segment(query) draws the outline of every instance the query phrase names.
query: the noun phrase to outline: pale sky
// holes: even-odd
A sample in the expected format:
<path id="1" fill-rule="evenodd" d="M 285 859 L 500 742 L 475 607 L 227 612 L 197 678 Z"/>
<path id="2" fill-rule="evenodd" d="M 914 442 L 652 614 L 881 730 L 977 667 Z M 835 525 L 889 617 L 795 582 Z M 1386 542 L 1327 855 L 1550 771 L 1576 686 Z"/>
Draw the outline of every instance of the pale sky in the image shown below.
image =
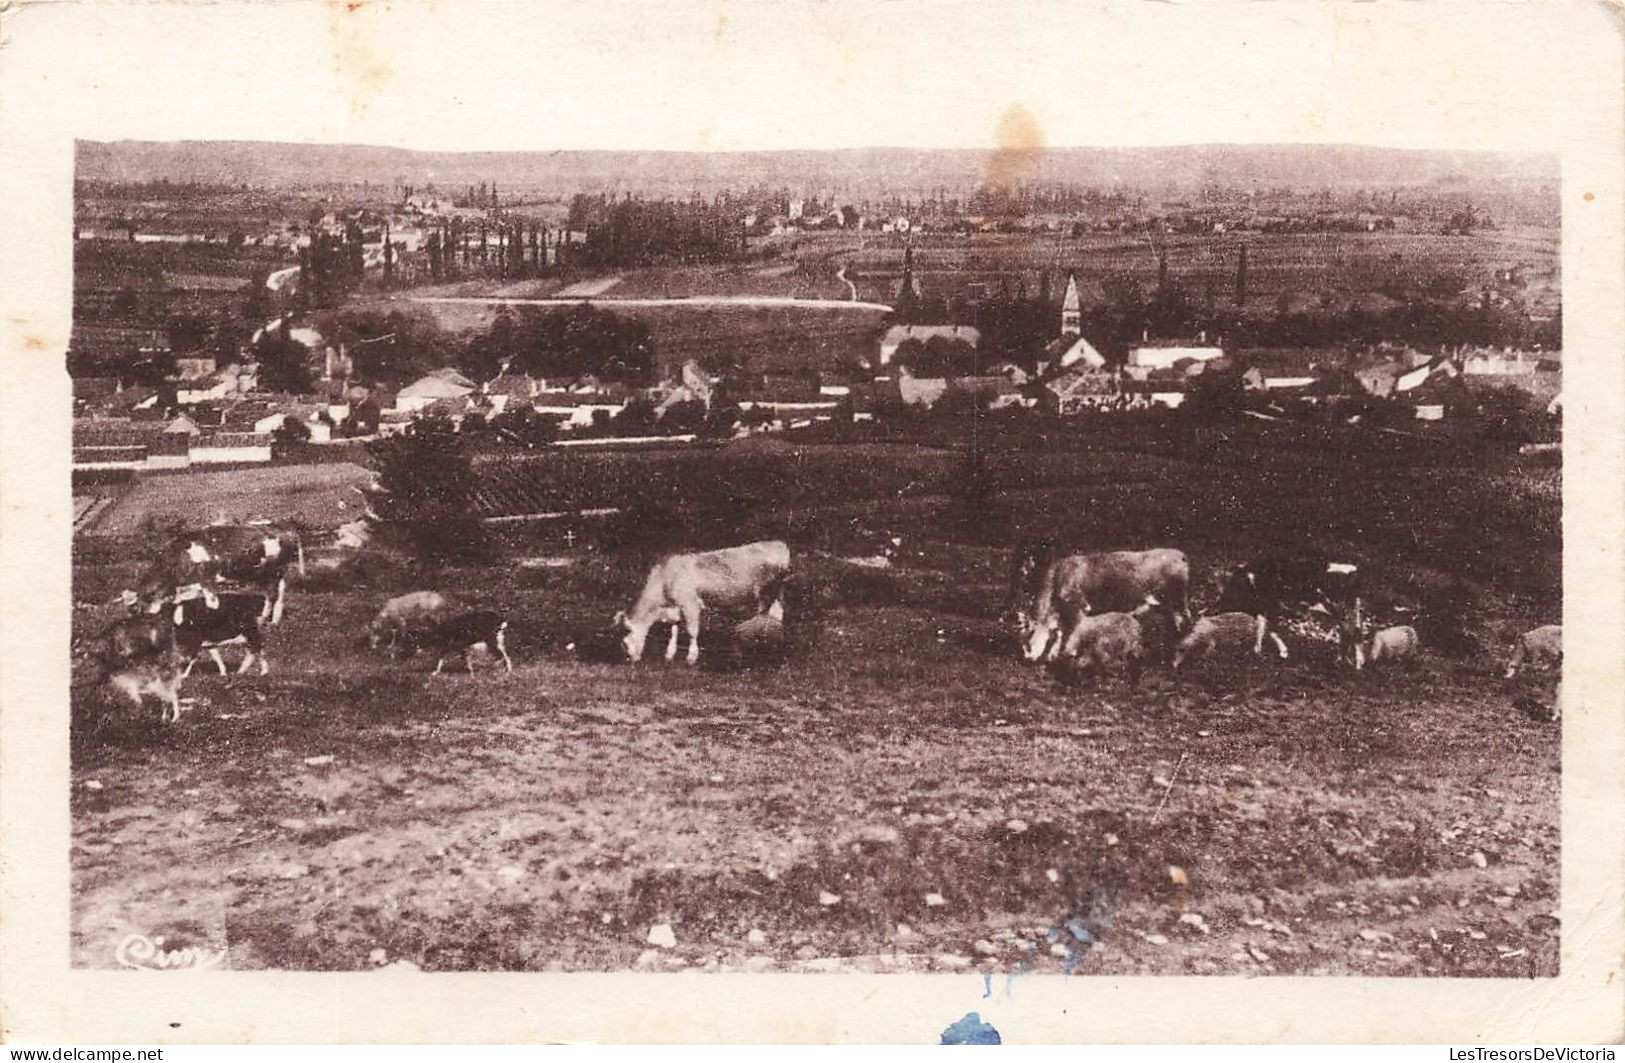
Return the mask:
<path id="1" fill-rule="evenodd" d="M 1088 3 L 921 0 L 823 2 L 510 3 L 469 0 L 352 4 L 288 0 L 272 3 L 39 3 L 10 19 L 8 84 L 32 86 L 75 119 L 74 136 L 92 139 L 243 139 L 374 143 L 440 150 L 585 148 L 746 149 L 867 146 L 989 147 L 1000 115 L 1014 103 L 1031 110 L 1049 145 L 1209 142 L 1352 142 L 1414 147 L 1549 149 L 1559 144 L 1565 108 L 1582 92 L 1588 50 L 1618 46 L 1618 27 L 1596 3 L 1331 3 L 1295 0 Z"/>

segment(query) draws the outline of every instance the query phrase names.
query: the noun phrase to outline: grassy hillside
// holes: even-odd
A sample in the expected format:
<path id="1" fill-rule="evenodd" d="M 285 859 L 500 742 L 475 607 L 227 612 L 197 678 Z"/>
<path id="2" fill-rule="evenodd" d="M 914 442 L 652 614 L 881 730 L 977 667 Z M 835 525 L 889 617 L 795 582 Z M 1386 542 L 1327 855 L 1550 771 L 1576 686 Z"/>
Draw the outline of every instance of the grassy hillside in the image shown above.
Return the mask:
<path id="1" fill-rule="evenodd" d="M 1081 546 L 1180 545 L 1191 555 L 1203 599 L 1220 564 L 1291 543 L 1363 563 L 1373 600 L 1417 599 L 1464 580 L 1478 650 L 1458 657 L 1433 649 L 1415 667 L 1348 674 L 1302 646 L 1290 662 L 1244 661 L 1071 688 L 1021 662 L 998 625 L 1007 555 L 947 520 L 956 456 L 949 450 L 763 444 L 654 455 L 572 455 L 572 473 L 545 462 L 481 476 L 495 486 L 529 477 L 562 500 L 670 505 L 665 537 L 698 541 L 723 534 L 722 495 L 734 540 L 778 530 L 796 544 L 797 568 L 784 658 L 742 658 L 725 615 L 707 618 L 701 669 L 601 660 L 607 617 L 634 597 L 654 541 L 590 548 L 539 526 L 513 533 L 489 563 L 420 571 L 382 549 L 297 588 L 270 642 L 271 676 L 222 679 L 200 668 L 184 692 L 197 703 L 178 727 L 113 718 L 76 734 L 73 780 L 74 962 L 109 967 L 114 945 L 131 930 L 228 950 L 225 966 L 357 969 L 402 959 L 427 969 L 678 969 L 1535 976 L 1557 971 L 1559 728 L 1526 718 L 1513 700 L 1544 685 L 1508 686 L 1496 677 L 1509 638 L 1557 615 L 1561 501 L 1555 470 L 1396 436 L 1343 441 L 1337 458 L 1305 427 L 1257 423 L 1227 428 L 1228 440 L 1145 422 L 1052 450 L 1003 456 L 1009 525 Z M 359 628 L 388 595 L 431 586 L 510 617 L 517 671 L 431 678 L 429 660 L 391 661 L 354 645 Z M 131 551 L 86 540 L 75 569 L 76 620 L 87 633 L 108 617 L 96 609 L 140 564 Z M 904 538 L 896 568 L 861 570 L 831 556 L 860 551 L 877 531 Z M 81 725 L 94 718 L 94 688 L 75 691 Z M 647 943 L 654 925 L 672 927 L 674 949 Z"/>

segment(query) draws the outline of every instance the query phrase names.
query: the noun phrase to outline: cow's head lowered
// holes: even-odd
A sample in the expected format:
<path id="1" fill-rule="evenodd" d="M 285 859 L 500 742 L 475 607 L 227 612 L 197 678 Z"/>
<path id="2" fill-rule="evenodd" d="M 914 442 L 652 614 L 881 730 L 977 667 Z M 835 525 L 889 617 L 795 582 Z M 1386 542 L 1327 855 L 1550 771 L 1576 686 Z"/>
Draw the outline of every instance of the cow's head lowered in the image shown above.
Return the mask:
<path id="1" fill-rule="evenodd" d="M 1009 574 L 1007 600 L 1001 620 L 1007 627 L 1014 629 L 1024 644 L 1034 633 L 1035 602 L 1046 570 L 1055 558 L 1055 548 L 1048 541 L 1036 541 L 1013 551 Z"/>
<path id="2" fill-rule="evenodd" d="M 674 624 L 680 621 L 680 613 L 674 608 L 665 608 L 646 613 L 642 610 L 635 610 L 632 614 L 624 610 L 617 612 L 613 621 L 614 627 L 622 632 L 621 644 L 629 660 L 635 662 L 642 660 L 649 631 L 657 621 Z"/>
<path id="3" fill-rule="evenodd" d="M 1029 663 L 1055 659 L 1059 652 L 1064 634 L 1059 617 L 1052 613 L 1045 616 L 1024 615 L 1020 618 L 1018 630 L 1022 640 L 1023 656 Z"/>

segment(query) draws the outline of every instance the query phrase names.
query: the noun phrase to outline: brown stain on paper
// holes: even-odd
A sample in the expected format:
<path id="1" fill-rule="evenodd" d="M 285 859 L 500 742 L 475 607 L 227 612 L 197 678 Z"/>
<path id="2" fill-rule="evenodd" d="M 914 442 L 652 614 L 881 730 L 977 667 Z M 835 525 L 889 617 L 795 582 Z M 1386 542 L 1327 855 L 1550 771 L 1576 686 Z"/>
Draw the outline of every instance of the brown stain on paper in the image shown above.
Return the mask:
<path id="1" fill-rule="evenodd" d="M 1035 115 L 1021 103 L 1012 103 L 1002 114 L 995 129 L 995 148 L 986 166 L 985 183 L 992 188 L 1009 188 L 1019 183 L 1034 170 L 1046 147 L 1042 126 Z"/>

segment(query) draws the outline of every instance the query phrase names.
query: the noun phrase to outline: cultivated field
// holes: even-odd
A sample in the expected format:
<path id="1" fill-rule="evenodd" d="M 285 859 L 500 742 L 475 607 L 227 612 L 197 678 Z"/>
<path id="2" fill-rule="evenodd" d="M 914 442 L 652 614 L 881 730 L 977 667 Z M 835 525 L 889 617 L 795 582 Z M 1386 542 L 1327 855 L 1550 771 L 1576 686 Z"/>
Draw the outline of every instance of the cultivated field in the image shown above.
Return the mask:
<path id="1" fill-rule="evenodd" d="M 1533 976 L 1557 972 L 1559 727 L 1520 714 L 1497 668 L 1514 633 L 1559 616 L 1559 470 L 1455 444 L 1256 421 L 1210 429 L 1148 420 L 997 457 L 1007 487 L 987 513 L 992 542 L 952 520 L 956 452 L 877 444 L 848 448 L 769 443 L 653 455 L 571 455 L 594 469 L 592 502 L 667 509 L 665 537 L 708 545 L 727 535 L 787 534 L 799 553 L 785 660 L 743 659 L 719 622 L 707 628 L 702 668 L 600 661 L 606 619 L 635 595 L 653 544 L 605 534 L 598 549 L 538 531 L 500 544 L 493 562 L 423 573 L 381 548 L 297 589 L 270 643 L 271 676 L 222 679 L 199 670 L 184 691 L 198 702 L 177 727 L 115 720 L 77 735 L 73 773 L 74 962 L 107 967 L 125 933 L 228 949 L 226 967 L 354 969 L 403 960 L 427 969 L 765 969 Z M 1285 664 L 1244 662 L 1071 689 L 1017 659 L 998 623 L 1009 540 L 1043 529 L 1074 546 L 1178 545 L 1190 553 L 1204 600 L 1221 565 L 1288 544 L 1317 546 L 1366 567 L 1374 600 L 1429 603 L 1448 586 L 1465 595 L 1476 652 L 1431 653 L 1414 668 L 1349 675 L 1306 651 Z M 512 617 L 517 671 L 433 678 L 423 658 L 397 663 L 354 646 L 359 628 L 386 596 L 429 585 Z M 138 568 L 117 539 L 81 542 L 75 598 L 103 602 Z M 904 539 L 897 567 L 876 571 L 841 563 L 885 533 Z M 564 502 L 576 500 L 562 472 L 535 467 L 501 474 Z M 671 927 L 674 948 L 648 944 L 655 925 Z M 89 607 L 76 610 L 86 631 L 108 617 Z"/>

